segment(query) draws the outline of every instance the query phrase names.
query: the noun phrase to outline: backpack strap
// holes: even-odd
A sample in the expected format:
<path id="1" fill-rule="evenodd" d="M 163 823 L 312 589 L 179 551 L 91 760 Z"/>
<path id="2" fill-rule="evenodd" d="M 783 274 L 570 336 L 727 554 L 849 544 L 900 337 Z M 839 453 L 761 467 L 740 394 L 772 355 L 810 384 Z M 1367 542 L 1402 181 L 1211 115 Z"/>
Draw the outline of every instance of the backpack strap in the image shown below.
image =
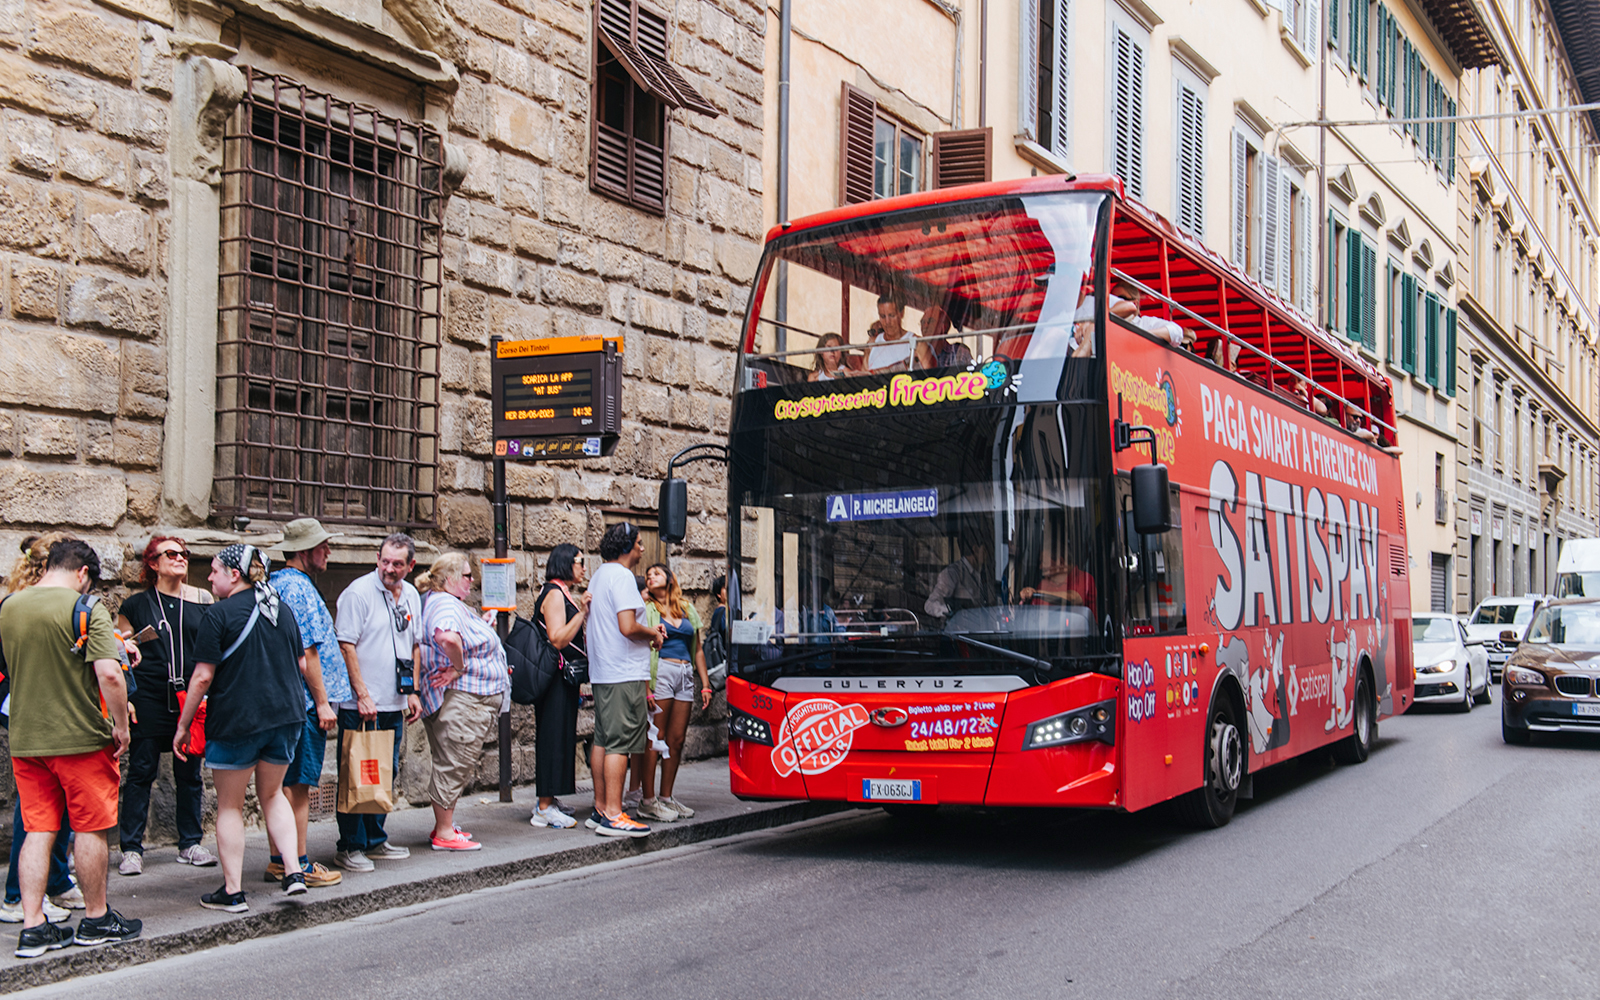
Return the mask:
<path id="1" fill-rule="evenodd" d="M 101 598 L 94 594 L 81 594 L 74 603 L 71 626 L 76 636 L 72 649 L 76 654 L 85 655 L 90 621 L 94 607 L 101 602 Z"/>
<path id="2" fill-rule="evenodd" d="M 258 602 L 253 608 L 252 612 L 244 628 L 236 639 L 222 655 L 220 659 L 224 661 L 233 655 L 242 645 L 246 639 L 252 632 L 261 615 L 260 606 Z"/>

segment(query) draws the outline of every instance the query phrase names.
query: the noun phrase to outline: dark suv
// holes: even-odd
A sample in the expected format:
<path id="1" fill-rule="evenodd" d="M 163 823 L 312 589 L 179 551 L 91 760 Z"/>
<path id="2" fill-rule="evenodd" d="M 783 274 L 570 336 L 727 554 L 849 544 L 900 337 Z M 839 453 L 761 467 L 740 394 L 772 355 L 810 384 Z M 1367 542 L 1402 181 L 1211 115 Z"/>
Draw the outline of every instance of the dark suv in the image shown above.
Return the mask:
<path id="1" fill-rule="evenodd" d="M 1502 641 L 1515 648 L 1502 675 L 1502 730 L 1505 743 L 1528 744 L 1532 732 L 1600 732 L 1600 598 L 1548 601 L 1534 617 L 1520 643 L 1512 632 L 1503 633 Z"/>

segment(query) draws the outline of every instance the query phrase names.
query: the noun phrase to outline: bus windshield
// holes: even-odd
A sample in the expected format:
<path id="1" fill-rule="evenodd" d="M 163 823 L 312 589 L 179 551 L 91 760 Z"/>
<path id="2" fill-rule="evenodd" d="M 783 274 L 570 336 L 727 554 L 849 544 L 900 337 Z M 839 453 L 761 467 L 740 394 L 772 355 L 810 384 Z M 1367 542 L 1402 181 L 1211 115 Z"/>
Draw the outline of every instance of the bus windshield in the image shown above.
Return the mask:
<path id="1" fill-rule="evenodd" d="M 736 669 L 870 673 L 1004 673 L 1036 676 L 1093 666 L 1066 662 L 1105 653 L 1109 534 L 1103 526 L 1115 523 L 1104 488 L 1104 410 L 1087 404 L 970 407 L 784 422 L 735 430 L 729 483 L 738 509 L 730 543 L 742 586 L 730 588 Z"/>

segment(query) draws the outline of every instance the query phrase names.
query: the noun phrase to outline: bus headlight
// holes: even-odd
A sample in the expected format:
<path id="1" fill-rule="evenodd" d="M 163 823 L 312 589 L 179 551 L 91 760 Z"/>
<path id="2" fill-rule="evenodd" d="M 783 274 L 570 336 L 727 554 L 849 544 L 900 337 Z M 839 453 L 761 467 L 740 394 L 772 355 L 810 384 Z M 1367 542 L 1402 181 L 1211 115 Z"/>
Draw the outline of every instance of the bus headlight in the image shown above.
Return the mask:
<path id="1" fill-rule="evenodd" d="M 1024 736 L 1023 749 L 1038 749 L 1088 741 L 1100 741 L 1111 745 L 1115 744 L 1115 727 L 1116 701 L 1104 701 L 1033 722 L 1028 726 Z"/>
<path id="2" fill-rule="evenodd" d="M 1455 669 L 1456 663 L 1453 659 L 1446 659 L 1433 664 L 1417 668 L 1417 674 L 1434 674 L 1450 672 Z"/>
<path id="3" fill-rule="evenodd" d="M 1504 674 L 1505 681 L 1513 685 L 1526 685 L 1543 687 L 1547 685 L 1546 677 L 1542 673 L 1521 667 L 1507 665 Z"/>
<path id="4" fill-rule="evenodd" d="M 765 721 L 730 705 L 729 730 L 729 738 L 736 738 L 771 747 L 775 745 L 769 724 Z"/>

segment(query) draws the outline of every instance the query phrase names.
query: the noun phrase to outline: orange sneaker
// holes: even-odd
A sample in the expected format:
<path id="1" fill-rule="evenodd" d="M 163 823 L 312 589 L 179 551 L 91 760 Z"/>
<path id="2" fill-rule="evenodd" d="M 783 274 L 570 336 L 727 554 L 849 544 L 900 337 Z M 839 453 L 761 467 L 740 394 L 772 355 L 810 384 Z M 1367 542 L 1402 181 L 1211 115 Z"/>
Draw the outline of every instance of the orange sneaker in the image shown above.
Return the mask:
<path id="1" fill-rule="evenodd" d="M 481 849 L 482 845 L 465 837 L 458 831 L 453 830 L 451 837 L 444 839 L 437 837 L 430 837 L 432 851 L 473 851 Z"/>
<path id="2" fill-rule="evenodd" d="M 619 812 L 615 817 L 603 817 L 594 831 L 599 835 L 610 837 L 618 837 L 641 838 L 649 835 L 652 831 L 648 825 L 635 821 L 624 812 Z"/>

